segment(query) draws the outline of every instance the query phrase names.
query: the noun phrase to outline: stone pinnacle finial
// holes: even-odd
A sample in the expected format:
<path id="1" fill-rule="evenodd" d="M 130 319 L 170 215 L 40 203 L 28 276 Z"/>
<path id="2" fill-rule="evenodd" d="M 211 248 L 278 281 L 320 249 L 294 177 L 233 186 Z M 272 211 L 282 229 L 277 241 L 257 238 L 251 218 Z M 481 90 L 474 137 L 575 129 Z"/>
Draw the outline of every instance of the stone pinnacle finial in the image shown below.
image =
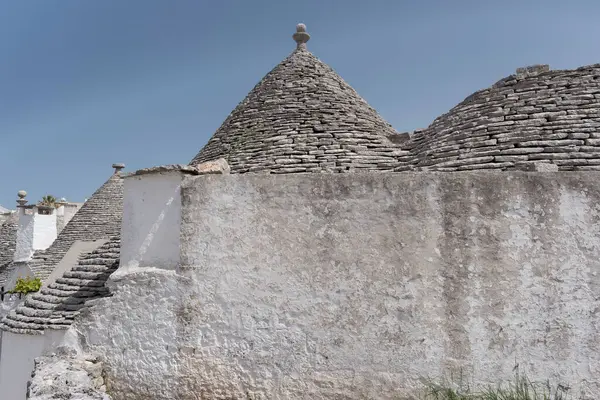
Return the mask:
<path id="1" fill-rule="evenodd" d="M 301 23 L 296 26 L 296 32 L 293 36 L 293 38 L 296 42 L 297 44 L 297 48 L 306 48 L 306 43 L 310 40 L 310 36 L 306 31 L 306 25 L 302 23 Z"/>
<path id="2" fill-rule="evenodd" d="M 125 164 L 121 163 L 116 163 L 112 165 L 112 168 L 116 169 L 115 170 L 115 174 L 119 174 L 121 170 L 125 168 Z"/>
<path id="3" fill-rule="evenodd" d="M 28 201 L 26 200 L 27 192 L 23 190 L 20 190 L 17 194 L 19 198 L 17 201 L 18 205 L 20 206 L 24 206 Z"/>

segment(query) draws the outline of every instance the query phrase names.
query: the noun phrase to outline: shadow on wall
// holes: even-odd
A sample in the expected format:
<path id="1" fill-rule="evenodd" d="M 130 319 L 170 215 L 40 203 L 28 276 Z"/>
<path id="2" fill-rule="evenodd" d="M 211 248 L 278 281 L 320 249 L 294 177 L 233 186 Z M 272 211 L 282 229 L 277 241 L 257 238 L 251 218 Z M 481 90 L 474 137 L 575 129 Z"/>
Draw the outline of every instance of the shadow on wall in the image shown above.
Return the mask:
<path id="1" fill-rule="evenodd" d="M 181 198 L 180 194 L 183 175 L 176 171 L 150 175 L 125 177 L 124 182 L 124 209 L 122 235 L 121 265 L 117 274 L 132 268 L 149 267 L 157 267 L 167 269 L 176 269 L 179 265 L 179 229 L 181 214 Z"/>

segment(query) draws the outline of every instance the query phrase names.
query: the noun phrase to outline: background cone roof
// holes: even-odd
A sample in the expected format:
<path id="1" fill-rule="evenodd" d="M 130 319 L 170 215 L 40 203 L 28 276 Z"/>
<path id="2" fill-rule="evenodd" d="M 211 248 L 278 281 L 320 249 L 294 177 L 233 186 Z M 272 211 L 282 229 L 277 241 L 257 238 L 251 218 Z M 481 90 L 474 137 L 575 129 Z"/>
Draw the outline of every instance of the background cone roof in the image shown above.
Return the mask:
<path id="1" fill-rule="evenodd" d="M 36 252 L 30 264 L 33 273 L 43 280 L 49 276 L 56 264 L 60 261 L 75 242 L 79 240 L 84 241 L 90 241 L 109 238 L 120 234 L 123 208 L 123 180 L 118 172 L 121 168 L 117 168 L 117 172 L 110 177 L 82 206 L 60 233 L 52 245 L 44 251 Z"/>
<path id="2" fill-rule="evenodd" d="M 228 117 L 202 150 L 192 159 L 192 165 L 225 157 L 234 173 L 266 171 L 273 173 L 318 172 L 325 170 L 333 172 L 344 172 L 358 168 L 373 170 L 391 170 L 397 163 L 397 156 L 401 153 L 387 137 L 397 133 L 366 101 L 331 68 L 305 49 L 309 37 L 303 24 L 299 24 L 294 38 L 297 43 L 297 49 L 265 76 Z"/>
<path id="3" fill-rule="evenodd" d="M 16 248 L 18 221 L 18 213 L 14 213 L 9 216 L 7 220 L 0 224 L 0 274 L 12 262 Z"/>
<path id="4" fill-rule="evenodd" d="M 38 292 L 28 295 L 20 306 L 10 312 L 0 323 L 0 329 L 17 333 L 40 334 L 46 329 L 67 329 L 84 306 L 86 301 L 109 295 L 109 290 L 105 287 L 106 279 L 118 268 L 119 262 L 120 241 L 118 237 L 113 237 L 97 249 L 80 256 L 78 263 L 60 277 Z"/>

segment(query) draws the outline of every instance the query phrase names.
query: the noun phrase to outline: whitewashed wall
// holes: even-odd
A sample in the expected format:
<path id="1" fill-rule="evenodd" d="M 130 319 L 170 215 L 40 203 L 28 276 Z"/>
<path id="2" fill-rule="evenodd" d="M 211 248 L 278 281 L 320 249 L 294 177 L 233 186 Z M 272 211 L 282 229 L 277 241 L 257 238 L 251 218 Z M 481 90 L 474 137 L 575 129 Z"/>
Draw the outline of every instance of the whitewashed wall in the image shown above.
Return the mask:
<path id="1" fill-rule="evenodd" d="M 59 344 L 63 337 L 65 331 L 58 331 L 48 330 L 42 335 L 27 335 L 11 333 L 11 332 L 2 331 L 1 344 L 2 351 L 0 355 L 0 395 L 2 400 L 26 400 L 26 395 L 27 383 L 31 376 L 31 371 L 33 370 L 35 358 L 52 350 Z"/>
<path id="2" fill-rule="evenodd" d="M 149 268 L 118 274 L 110 286 L 115 295 L 101 300 L 72 327 L 81 334 L 90 351 L 99 353 L 107 368 L 107 381 L 115 399 L 250 398 L 262 399 L 369 398 L 391 399 L 416 393 L 423 378 L 458 377 L 475 384 L 493 384 L 512 379 L 516 362 L 534 380 L 549 380 L 571 386 L 575 398 L 595 399 L 600 391 L 600 201 L 599 173 L 477 173 L 451 174 L 401 174 L 260 176 L 204 176 L 185 181 L 182 187 L 181 235 L 181 272 Z M 151 246 L 156 253 L 164 244 L 156 239 Z"/>
<path id="3" fill-rule="evenodd" d="M 121 236 L 121 272 L 140 267 L 155 267 L 167 269 L 174 269 L 180 264 L 179 249 L 179 230 L 181 214 L 181 207 L 180 190 L 183 176 L 177 171 L 172 171 L 153 174 L 127 177 L 124 181 L 124 211 Z"/>
<path id="4" fill-rule="evenodd" d="M 47 248 L 53 243 L 57 236 L 57 227 L 56 216 L 54 213 L 50 215 L 44 215 L 38 214 L 35 210 L 30 214 L 26 214 L 24 208 L 18 209 L 19 215 L 16 249 L 14 259 L 16 261 L 28 261 L 32 256 L 34 251 L 39 250 L 43 250 Z"/>

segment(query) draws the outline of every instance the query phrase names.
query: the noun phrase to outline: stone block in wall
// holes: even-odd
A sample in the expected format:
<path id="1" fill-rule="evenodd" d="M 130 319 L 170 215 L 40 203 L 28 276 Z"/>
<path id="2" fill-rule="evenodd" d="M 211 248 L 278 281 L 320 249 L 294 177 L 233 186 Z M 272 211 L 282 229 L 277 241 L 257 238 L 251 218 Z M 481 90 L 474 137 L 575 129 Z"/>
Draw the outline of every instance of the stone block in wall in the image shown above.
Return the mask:
<path id="1" fill-rule="evenodd" d="M 547 162 L 522 162 L 524 163 L 519 163 L 515 166 L 517 170 L 536 172 L 557 172 L 559 169 L 559 165 Z"/>
<path id="2" fill-rule="evenodd" d="M 464 165 L 457 168 L 457 171 L 462 171 L 483 170 L 498 169 L 502 170 L 510 168 L 514 166 L 514 163 L 510 162 L 489 162 L 491 163 L 482 164 Z"/>
<path id="3" fill-rule="evenodd" d="M 600 165 L 588 165 L 586 166 L 579 166 L 575 167 L 576 170 L 580 170 L 585 171 L 583 170 L 595 171 L 599 171 L 600 169 Z"/>
<path id="4" fill-rule="evenodd" d="M 202 163 L 195 166 L 195 168 L 199 174 L 230 174 L 230 167 L 227 162 L 224 158 L 219 158 L 219 159 Z"/>

